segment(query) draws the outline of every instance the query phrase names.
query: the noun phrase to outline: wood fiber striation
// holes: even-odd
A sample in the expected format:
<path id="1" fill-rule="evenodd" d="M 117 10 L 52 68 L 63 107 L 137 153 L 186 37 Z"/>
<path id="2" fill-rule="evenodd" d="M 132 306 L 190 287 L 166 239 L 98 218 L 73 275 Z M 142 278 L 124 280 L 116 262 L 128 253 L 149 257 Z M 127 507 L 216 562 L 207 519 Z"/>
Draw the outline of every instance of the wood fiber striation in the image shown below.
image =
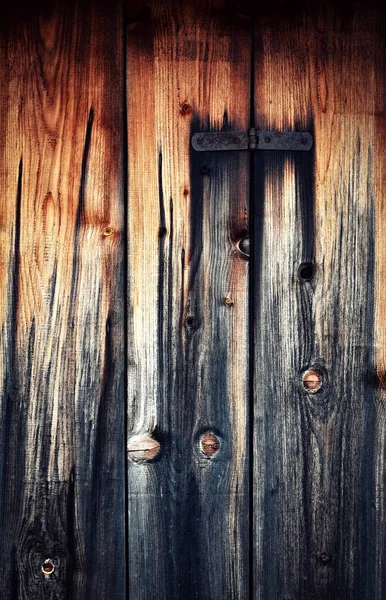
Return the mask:
<path id="1" fill-rule="evenodd" d="M 255 342 L 254 403 L 254 532 L 255 598 L 381 599 L 385 592 L 385 577 L 380 568 L 384 558 L 384 469 L 385 414 L 379 399 L 381 391 L 370 379 L 382 359 L 382 347 L 378 341 L 382 327 L 379 317 L 379 274 L 383 268 L 378 239 L 380 234 L 378 223 L 384 201 L 379 185 L 382 155 L 373 153 L 383 134 L 383 125 L 379 123 L 379 96 L 384 88 L 382 70 L 382 20 L 378 9 L 354 3 L 349 14 L 330 4 L 321 4 L 299 7 L 288 20 L 285 8 L 274 15 L 267 12 L 255 21 L 255 117 L 258 128 L 310 130 L 314 135 L 314 152 L 300 157 L 288 155 L 256 157 L 256 197 L 265 203 L 253 228 L 259 254 L 255 250 L 254 337 Z M 305 369 L 315 369 L 322 374 L 323 384 L 318 392 L 309 394 L 300 381 Z M 313 275 L 309 281 L 300 281 L 296 274 L 300 263 L 314 263 Z"/>
<path id="2" fill-rule="evenodd" d="M 161 443 L 160 459 L 148 464 L 128 464 L 129 593 L 136 598 L 188 598 L 246 597 L 248 593 L 248 528 L 247 379 L 248 352 L 247 335 L 247 263 L 236 248 L 238 230 L 245 237 L 248 200 L 248 156 L 199 155 L 191 149 L 191 137 L 195 131 L 248 126 L 251 26 L 230 16 L 231 4 L 221 0 L 208 3 L 149 2 L 138 19 L 127 24 L 127 53 L 128 79 L 139 82 L 133 90 L 128 84 L 129 206 L 129 340 L 129 384 L 128 435 L 151 435 Z M 209 461 L 199 451 L 200 436 L 210 429 L 221 441 L 219 452 Z M 213 552 L 213 542 L 227 549 L 224 557 Z M 143 572 L 147 573 L 148 585 L 143 587 Z M 232 308 L 225 304 L 226 297 L 232 298 Z M 235 80 L 239 89 L 232 91 Z"/>
<path id="3" fill-rule="evenodd" d="M 120 5 L 86 2 L 41 2 L 27 9 L 8 10 L 2 22 L 0 79 L 3 97 L 0 131 L 4 149 L 1 153 L 0 246 L 0 286 L 5 292 L 0 299 L 0 409 L 1 413 L 0 494 L 0 595 L 2 599 L 79 599 L 87 596 L 120 599 L 125 595 L 124 525 L 125 487 L 124 370 L 124 263 L 122 170 L 123 29 Z M 41 566 L 49 559 L 55 567 L 50 574 L 44 573 Z M 106 555 L 115 565 L 114 570 L 106 569 Z M 115 235 L 103 236 L 106 226 L 112 227 Z"/>

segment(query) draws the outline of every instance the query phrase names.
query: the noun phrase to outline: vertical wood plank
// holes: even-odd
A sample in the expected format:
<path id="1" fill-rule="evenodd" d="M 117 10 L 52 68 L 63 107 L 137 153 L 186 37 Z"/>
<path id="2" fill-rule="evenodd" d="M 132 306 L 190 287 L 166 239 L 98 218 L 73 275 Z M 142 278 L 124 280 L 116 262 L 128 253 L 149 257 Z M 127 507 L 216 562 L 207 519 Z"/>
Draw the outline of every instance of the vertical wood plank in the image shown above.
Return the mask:
<path id="1" fill-rule="evenodd" d="M 189 145 L 192 133 L 202 130 L 246 130 L 249 121 L 250 23 L 239 17 L 231 3 L 223 0 L 175 2 L 159 0 L 144 5 L 140 13 L 128 7 L 127 22 L 129 189 L 129 329 L 128 488 L 129 592 L 134 599 L 193 599 L 246 598 L 248 594 L 248 342 L 247 322 L 248 264 L 236 245 L 247 235 L 248 173 L 248 153 L 196 155 Z M 207 457 L 200 449 L 200 437 L 207 432 L 206 443 L 215 445 Z M 154 439 L 161 445 L 156 458 L 151 449 Z"/>
<path id="2" fill-rule="evenodd" d="M 125 549 L 124 318 L 124 226 L 122 149 L 123 91 L 122 13 L 118 3 L 112 2 L 108 8 L 97 2 L 44 2 L 18 11 L 11 7 L 2 22 L 1 63 L 0 69 L 2 101 L 0 137 L 4 150 L 1 154 L 0 234 L 1 238 L 0 276 L 3 293 L 0 302 L 1 360 L 0 373 L 1 444 L 0 461 L 0 596 L 5 600 L 109 598 L 122 600 L 125 596 Z M 55 569 L 50 576 L 42 573 L 42 563 L 50 558 Z"/>
<path id="3" fill-rule="evenodd" d="M 304 9 L 292 5 L 270 14 L 269 10 L 255 18 L 255 111 L 257 128 L 312 131 L 315 139 L 314 149 L 308 156 L 269 154 L 255 158 L 257 217 L 255 223 L 255 282 L 254 465 L 254 597 L 259 599 L 378 600 L 385 597 L 385 412 L 382 388 L 384 368 L 384 293 L 384 239 L 382 220 L 385 208 L 381 182 L 385 162 L 380 140 L 384 140 L 384 17 L 374 5 L 353 4 L 349 10 L 322 2 L 311 8 L 304 3 Z M 308 393 L 301 385 L 301 373 L 312 366 L 321 372 L 323 384 L 318 393 Z M 314 262 L 314 275 L 310 281 L 300 281 L 297 268 L 303 262 Z"/>

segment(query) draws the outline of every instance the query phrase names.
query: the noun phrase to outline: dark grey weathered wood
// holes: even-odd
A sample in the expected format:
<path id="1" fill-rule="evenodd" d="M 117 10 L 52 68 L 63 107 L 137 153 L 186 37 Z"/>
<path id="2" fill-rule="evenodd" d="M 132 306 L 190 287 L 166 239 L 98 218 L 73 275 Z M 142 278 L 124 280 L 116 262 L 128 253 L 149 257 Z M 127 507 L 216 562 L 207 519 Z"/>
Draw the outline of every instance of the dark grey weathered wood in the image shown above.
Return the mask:
<path id="1" fill-rule="evenodd" d="M 254 294 L 255 340 L 254 404 L 254 598 L 261 600 L 365 600 L 381 600 L 386 594 L 385 541 L 385 420 L 383 379 L 384 367 L 384 318 L 379 307 L 384 305 L 384 254 L 380 250 L 384 236 L 379 219 L 384 212 L 384 194 L 380 184 L 384 161 L 383 152 L 375 152 L 384 136 L 384 104 L 380 102 L 384 89 L 383 18 L 375 8 L 354 4 L 349 12 L 321 4 L 300 10 L 292 5 L 255 18 L 255 111 L 257 128 L 308 130 L 314 134 L 315 147 L 308 157 L 291 154 L 255 156 Z M 301 386 L 301 372 L 312 366 L 319 369 L 324 383 L 319 393 L 309 393 Z M 310 282 L 298 280 L 298 268 L 304 261 L 314 261 L 315 273 Z"/>

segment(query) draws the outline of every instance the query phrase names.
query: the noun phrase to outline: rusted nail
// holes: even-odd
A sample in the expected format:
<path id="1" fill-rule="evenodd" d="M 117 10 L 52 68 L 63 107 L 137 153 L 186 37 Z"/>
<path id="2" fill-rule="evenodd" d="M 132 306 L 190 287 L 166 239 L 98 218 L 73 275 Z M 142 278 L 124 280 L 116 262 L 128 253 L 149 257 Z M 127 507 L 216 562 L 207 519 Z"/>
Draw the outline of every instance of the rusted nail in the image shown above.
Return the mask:
<path id="1" fill-rule="evenodd" d="M 265 143 L 269 143 L 271 142 L 271 138 L 267 136 L 267 137 L 264 138 Z"/>
<path id="2" fill-rule="evenodd" d="M 199 145 L 202 145 L 204 143 L 204 139 L 203 137 L 199 137 L 196 139 L 196 143 Z"/>
<path id="3" fill-rule="evenodd" d="M 127 448 L 128 452 L 128 457 L 134 462 L 147 462 L 152 460 L 159 454 L 160 450 L 160 444 L 154 438 L 147 434 L 140 435 L 134 436 L 130 439 L 129 439 Z"/>
<path id="4" fill-rule="evenodd" d="M 301 138 L 301 140 L 300 140 L 302 145 L 306 145 L 308 142 L 306 138 Z"/>
<path id="5" fill-rule="evenodd" d="M 308 369 L 303 373 L 302 378 L 302 383 L 305 390 L 310 393 L 315 393 L 321 388 L 322 384 L 322 376 L 319 372 L 314 369 Z"/>
<path id="6" fill-rule="evenodd" d="M 250 255 L 250 239 L 248 238 L 243 238 L 239 243 L 239 249 L 244 255 L 249 257 Z"/>
<path id="7" fill-rule="evenodd" d="M 103 235 L 104 237 L 108 237 L 112 235 L 114 232 L 114 228 L 111 226 L 106 226 L 103 231 Z"/>
<path id="8" fill-rule="evenodd" d="M 45 576 L 49 576 L 54 572 L 55 568 L 55 566 L 52 560 L 50 559 L 46 559 L 43 563 L 41 569 L 42 571 Z"/>
<path id="9" fill-rule="evenodd" d="M 225 299 L 224 297 L 224 302 L 228 307 L 233 306 L 234 303 L 231 298 L 227 297 Z"/>
<path id="10" fill-rule="evenodd" d="M 215 456 L 218 452 L 220 447 L 220 441 L 217 436 L 213 433 L 207 430 L 200 438 L 200 445 L 199 443 L 201 453 L 207 458 L 211 458 Z"/>

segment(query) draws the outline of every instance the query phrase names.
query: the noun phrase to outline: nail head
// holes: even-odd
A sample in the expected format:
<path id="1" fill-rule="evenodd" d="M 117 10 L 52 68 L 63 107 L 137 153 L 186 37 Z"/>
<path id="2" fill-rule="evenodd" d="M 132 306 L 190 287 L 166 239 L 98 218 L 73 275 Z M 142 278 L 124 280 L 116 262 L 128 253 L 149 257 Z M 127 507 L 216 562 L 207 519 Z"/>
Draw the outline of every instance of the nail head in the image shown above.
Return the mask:
<path id="1" fill-rule="evenodd" d="M 242 253 L 249 257 L 250 255 L 250 239 L 248 238 L 243 238 L 239 243 L 239 248 Z"/>
<path id="2" fill-rule="evenodd" d="M 207 458 L 211 458 L 215 456 L 219 452 L 220 446 L 220 441 L 217 436 L 213 432 L 208 431 L 201 435 L 200 442 L 200 450 L 203 455 Z"/>
<path id="3" fill-rule="evenodd" d="M 315 393 L 321 388 L 322 384 L 322 375 L 317 370 L 313 369 L 308 369 L 303 373 L 302 378 L 302 383 L 305 390 L 310 393 Z"/>
<path id="4" fill-rule="evenodd" d="M 55 570 L 55 566 L 51 559 L 46 559 L 43 563 L 41 568 L 44 575 L 47 576 L 51 575 L 54 571 Z"/>

